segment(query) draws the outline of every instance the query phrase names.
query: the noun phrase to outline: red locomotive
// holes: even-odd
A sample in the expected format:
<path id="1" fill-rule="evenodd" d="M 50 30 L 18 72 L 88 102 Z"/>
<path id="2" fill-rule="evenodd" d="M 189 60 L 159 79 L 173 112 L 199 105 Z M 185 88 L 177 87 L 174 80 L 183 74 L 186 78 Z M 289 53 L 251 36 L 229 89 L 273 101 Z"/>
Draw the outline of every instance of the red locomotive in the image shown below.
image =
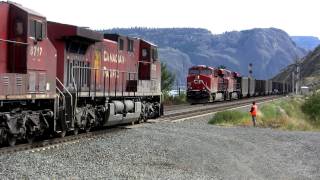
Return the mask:
<path id="1" fill-rule="evenodd" d="M 288 83 L 274 82 L 270 80 L 256 80 L 250 77 L 243 77 L 239 74 L 225 69 L 219 69 L 214 67 L 210 67 L 202 65 L 197 65 L 199 66 L 194 66 L 189 69 L 189 73 L 187 79 L 187 99 L 191 104 L 200 103 L 212 102 L 218 100 L 228 100 L 239 99 L 243 97 L 247 97 L 263 95 L 278 94 L 285 94 L 291 91 L 291 87 Z"/>
<path id="2" fill-rule="evenodd" d="M 189 73 L 187 79 L 187 98 L 190 103 L 198 103 L 211 102 L 217 100 L 221 100 L 232 99 L 240 96 L 239 81 L 239 74 L 225 69 L 220 69 L 206 66 L 202 65 L 194 66 L 189 69 Z"/>
<path id="3" fill-rule="evenodd" d="M 101 127 L 137 121 L 160 116 L 162 112 L 161 105 L 161 68 L 156 46 L 144 40 L 115 34 L 102 34 L 85 28 L 53 22 L 47 22 L 45 17 L 18 4 L 10 2 L 0 2 L 0 133 L 0 143 L 8 143 L 13 146 L 17 139 L 26 139 L 30 141 L 39 136 L 50 136 L 57 134 L 64 136 L 68 131 L 77 134 L 79 130 L 89 131 L 92 127 Z"/>

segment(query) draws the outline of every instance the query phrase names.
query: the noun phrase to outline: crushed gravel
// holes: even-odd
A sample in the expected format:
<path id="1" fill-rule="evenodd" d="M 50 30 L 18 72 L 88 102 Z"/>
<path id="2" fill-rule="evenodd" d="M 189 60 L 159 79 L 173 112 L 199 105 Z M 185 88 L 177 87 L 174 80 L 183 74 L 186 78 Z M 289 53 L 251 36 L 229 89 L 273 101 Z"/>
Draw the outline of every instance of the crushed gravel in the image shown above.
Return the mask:
<path id="1" fill-rule="evenodd" d="M 93 139 L 84 139 L 74 144 L 68 144 L 57 148 L 36 152 L 19 152 L 14 154 L 0 156 L 0 179 L 320 179 L 320 133 L 314 132 L 290 132 L 259 128 L 225 127 L 212 126 L 207 124 L 207 118 L 174 123 L 165 123 L 145 124 L 101 137 Z"/>

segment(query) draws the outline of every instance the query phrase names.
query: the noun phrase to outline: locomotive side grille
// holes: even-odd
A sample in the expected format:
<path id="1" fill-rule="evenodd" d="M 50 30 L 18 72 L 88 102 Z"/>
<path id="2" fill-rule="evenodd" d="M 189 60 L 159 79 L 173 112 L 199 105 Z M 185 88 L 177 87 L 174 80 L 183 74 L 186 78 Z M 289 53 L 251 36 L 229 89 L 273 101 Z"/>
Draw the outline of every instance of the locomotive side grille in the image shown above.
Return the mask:
<path id="1" fill-rule="evenodd" d="M 22 84 L 23 80 L 21 76 L 16 76 L 16 86 L 20 86 L 18 87 L 22 86 Z"/>
<path id="2" fill-rule="evenodd" d="M 3 79 L 3 85 L 5 86 L 9 86 L 9 77 L 8 76 L 4 76 Z"/>
<path id="3" fill-rule="evenodd" d="M 0 82 L 0 92 L 5 95 L 8 95 L 10 92 L 10 77 L 4 74 L 0 76 L 1 77 Z"/>
<path id="4" fill-rule="evenodd" d="M 28 88 L 29 92 L 35 92 L 36 90 L 36 73 L 34 72 L 29 72 L 29 81 Z"/>
<path id="5" fill-rule="evenodd" d="M 46 83 L 46 74 L 44 73 L 39 73 L 39 90 L 40 92 L 44 92 L 46 88 L 45 89 Z"/>

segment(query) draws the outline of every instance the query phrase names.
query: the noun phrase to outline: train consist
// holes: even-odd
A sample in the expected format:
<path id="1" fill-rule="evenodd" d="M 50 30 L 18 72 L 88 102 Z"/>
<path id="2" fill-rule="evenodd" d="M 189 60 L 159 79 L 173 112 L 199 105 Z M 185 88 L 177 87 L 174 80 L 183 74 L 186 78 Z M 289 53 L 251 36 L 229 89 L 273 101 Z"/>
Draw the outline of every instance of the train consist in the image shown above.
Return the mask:
<path id="1" fill-rule="evenodd" d="M 48 22 L 44 16 L 34 11 L 12 2 L 0 2 L 0 132 L 0 143 L 14 145 L 17 139 L 32 141 L 37 137 L 59 135 L 63 137 L 68 132 L 76 134 L 81 130 L 88 131 L 95 127 L 102 127 L 144 120 L 160 116 L 162 112 L 161 105 L 161 68 L 156 46 L 142 39 L 112 34 L 102 34 L 85 28 L 54 22 Z"/>
<path id="2" fill-rule="evenodd" d="M 242 77 L 239 73 L 230 71 L 226 69 L 222 69 L 201 65 L 197 65 L 199 66 L 194 66 L 189 69 L 189 73 L 187 79 L 187 99 L 191 104 L 200 103 L 212 102 L 218 100 L 227 100 L 240 99 L 246 97 L 259 96 L 277 94 L 284 94 L 289 93 L 292 88 L 290 84 L 278 82 L 275 82 L 271 80 L 257 80 L 251 77 Z"/>

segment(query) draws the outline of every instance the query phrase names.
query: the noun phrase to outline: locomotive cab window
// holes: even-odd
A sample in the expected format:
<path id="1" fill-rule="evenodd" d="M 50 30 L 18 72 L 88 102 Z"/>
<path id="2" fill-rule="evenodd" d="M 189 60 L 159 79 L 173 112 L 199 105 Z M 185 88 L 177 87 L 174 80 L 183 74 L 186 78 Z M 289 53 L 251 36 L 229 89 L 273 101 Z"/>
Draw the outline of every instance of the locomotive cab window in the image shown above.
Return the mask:
<path id="1" fill-rule="evenodd" d="M 148 55 L 148 50 L 145 48 L 143 48 L 142 51 L 142 57 L 147 57 Z"/>
<path id="2" fill-rule="evenodd" d="M 197 69 L 190 69 L 189 72 L 190 75 L 197 75 L 201 72 Z"/>
<path id="3" fill-rule="evenodd" d="M 153 60 L 156 60 L 154 61 L 158 60 L 158 52 L 156 48 L 155 48 L 153 49 L 152 50 L 152 56 Z"/>
<path id="4" fill-rule="evenodd" d="M 40 41 L 44 39 L 46 34 L 46 31 L 45 27 L 43 23 L 35 20 L 29 20 L 29 36 L 33 38 L 38 41 Z"/>
<path id="5" fill-rule="evenodd" d="M 119 39 L 119 50 L 124 50 L 124 40 L 123 39 Z"/>
<path id="6" fill-rule="evenodd" d="M 18 36 L 20 36 L 24 34 L 23 22 L 19 20 L 17 20 L 15 26 L 15 34 Z"/>
<path id="7" fill-rule="evenodd" d="M 200 71 L 200 74 L 207 75 L 211 75 L 212 73 L 213 72 L 209 69 L 204 69 Z"/>
<path id="8" fill-rule="evenodd" d="M 129 39 L 128 40 L 128 50 L 129 52 L 133 52 L 133 47 L 134 41 Z"/>

